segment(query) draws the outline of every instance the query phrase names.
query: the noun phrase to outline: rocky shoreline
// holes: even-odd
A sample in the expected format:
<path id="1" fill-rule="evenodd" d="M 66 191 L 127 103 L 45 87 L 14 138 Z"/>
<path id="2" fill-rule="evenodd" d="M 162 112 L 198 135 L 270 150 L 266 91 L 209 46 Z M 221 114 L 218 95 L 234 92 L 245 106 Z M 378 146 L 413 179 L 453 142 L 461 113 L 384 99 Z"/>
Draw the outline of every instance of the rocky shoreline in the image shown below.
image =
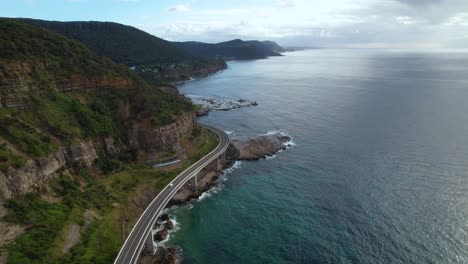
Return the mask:
<path id="1" fill-rule="evenodd" d="M 273 132 L 275 133 L 270 133 L 256 137 L 237 139 L 232 140 L 232 143 L 237 150 L 239 150 L 239 160 L 256 160 L 268 157 L 273 156 L 280 151 L 292 146 L 293 146 L 292 138 L 285 134 L 280 132 Z"/>
<path id="2" fill-rule="evenodd" d="M 248 160 L 250 161 L 262 159 L 273 155 L 285 149 L 294 145 L 291 137 L 281 132 L 269 133 L 255 137 L 237 138 L 231 140 L 231 144 L 226 153 L 226 159 L 220 171 L 210 165 L 200 172 L 197 188 L 198 192 L 194 191 L 193 183 L 190 181 L 179 190 L 167 206 L 169 208 L 175 205 L 183 204 L 198 198 L 205 192 L 211 189 L 218 184 L 218 180 L 225 170 L 231 168 L 235 161 L 240 160 Z M 144 255 L 139 261 L 140 264 L 179 264 L 182 260 L 182 249 L 179 247 L 165 247 L 164 243 L 170 233 L 174 231 L 174 224 L 167 213 L 160 216 L 156 224 L 153 228 L 156 232 L 154 236 L 155 241 L 159 244 L 156 254 L 152 256 Z"/>
<path id="3" fill-rule="evenodd" d="M 200 108 L 197 112 L 197 116 L 202 116 L 207 114 L 212 111 L 224 111 L 242 108 L 254 106 L 258 106 L 258 102 L 245 99 L 237 98 L 217 97 L 213 97 L 190 95 L 184 95 L 187 97 L 195 104 L 200 106 Z"/>

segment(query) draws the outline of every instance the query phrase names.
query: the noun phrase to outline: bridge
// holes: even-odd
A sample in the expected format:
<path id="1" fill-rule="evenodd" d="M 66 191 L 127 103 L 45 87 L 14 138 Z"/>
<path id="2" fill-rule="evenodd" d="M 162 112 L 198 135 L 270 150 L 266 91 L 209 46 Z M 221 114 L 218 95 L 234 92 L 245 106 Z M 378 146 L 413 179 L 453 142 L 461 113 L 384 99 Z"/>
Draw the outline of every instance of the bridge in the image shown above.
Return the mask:
<path id="1" fill-rule="evenodd" d="M 194 178 L 196 187 L 197 179 L 197 174 L 204 168 L 217 159 L 218 169 L 220 169 L 220 159 L 226 151 L 230 142 L 228 135 L 222 130 L 212 126 L 206 125 L 199 125 L 210 130 L 219 138 L 219 142 L 216 148 L 204 157 L 185 170 L 173 179 L 154 199 L 139 218 L 126 240 L 113 264 L 132 264 L 136 263 L 140 254 L 146 246 L 146 250 L 150 250 L 154 254 L 156 249 L 154 245 L 154 240 L 152 230 L 160 214 L 177 191 L 191 179 Z"/>

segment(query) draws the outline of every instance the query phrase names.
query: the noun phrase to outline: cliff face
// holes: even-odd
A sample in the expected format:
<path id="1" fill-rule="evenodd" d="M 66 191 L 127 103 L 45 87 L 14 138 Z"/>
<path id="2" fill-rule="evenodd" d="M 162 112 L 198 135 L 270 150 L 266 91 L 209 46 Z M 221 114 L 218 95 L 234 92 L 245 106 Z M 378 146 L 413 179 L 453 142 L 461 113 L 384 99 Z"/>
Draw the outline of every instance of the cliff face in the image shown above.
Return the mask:
<path id="1" fill-rule="evenodd" d="M 128 140 L 120 139 L 122 146 L 115 146 L 111 138 L 104 138 L 79 142 L 71 145 L 61 145 L 59 151 L 37 159 L 27 158 L 25 165 L 20 168 L 9 167 L 6 172 L 0 172 L 0 201 L 35 190 L 45 188 L 50 180 L 58 176 L 59 171 L 72 169 L 78 162 L 81 166 L 90 167 L 98 157 L 105 157 L 122 149 L 127 150 L 132 149 L 137 150 L 140 161 L 145 162 L 147 158 L 157 159 L 159 154 L 163 152 L 182 149 L 181 142 L 189 137 L 196 125 L 195 112 L 186 112 L 178 116 L 173 117 L 174 122 L 164 126 L 154 125 L 150 115 L 133 119 L 132 115 L 135 111 L 134 107 L 129 103 L 130 98 L 121 98 L 119 102 L 119 116 L 128 132 L 126 136 Z M 23 61 L 2 65 L 0 72 L 0 108 L 25 108 L 29 106 L 34 98 L 50 92 L 34 78 L 34 72 L 41 72 L 47 75 L 45 65 Z M 71 75 L 66 78 L 56 79 L 47 79 L 47 83 L 52 84 L 54 90 L 68 94 L 81 95 L 92 93 L 103 96 L 115 90 L 128 90 L 135 89 L 137 83 L 132 79 L 119 76 L 106 75 L 89 78 L 79 75 Z"/>
<path id="2" fill-rule="evenodd" d="M 129 144 L 132 148 L 137 150 L 139 159 L 146 162 L 153 162 L 160 159 L 160 152 L 169 152 L 173 151 L 176 153 L 183 150 L 182 141 L 188 139 L 191 135 L 193 130 L 197 124 L 194 112 L 188 112 L 181 115 L 174 123 L 160 127 L 155 127 L 149 119 L 140 120 L 132 123 L 129 135 Z"/>
<path id="3" fill-rule="evenodd" d="M 30 61 L 16 61 L 0 66 L 0 107 L 13 108 L 24 108 L 33 96 L 43 95 L 49 92 L 46 88 L 55 88 L 59 91 L 67 93 L 84 93 L 91 91 L 101 93 L 109 89 L 132 89 L 136 87 L 136 81 L 132 79 L 119 76 L 106 75 L 102 75 L 91 78 L 76 74 L 71 75 L 64 77 L 57 77 L 49 74 L 44 64 Z M 42 80 L 38 80 L 35 75 L 42 74 Z M 43 86 L 45 84 L 53 84 L 52 87 Z"/>
<path id="4" fill-rule="evenodd" d="M 74 167 L 76 161 L 86 167 L 93 165 L 94 160 L 98 158 L 98 152 L 93 142 L 82 142 L 77 144 L 60 148 L 60 150 L 54 153 L 38 159 L 28 159 L 23 167 L 15 169 L 16 168 L 10 168 L 5 172 L 0 172 L 0 201 L 10 198 L 16 195 L 24 194 L 35 189 L 38 190 L 46 187 L 50 180 L 58 176 L 58 171 Z"/>
<path id="5" fill-rule="evenodd" d="M 180 96 L 162 92 L 157 86 L 146 83 L 126 67 L 97 56 L 84 46 L 60 35 L 9 19 L 0 19 L 0 112 L 0 206 L 3 200 L 38 189 L 47 188 L 50 181 L 64 171 L 69 171 L 72 175 L 79 168 L 93 166 L 97 158 L 106 158 L 119 159 L 122 153 L 122 162 L 145 162 L 148 155 L 158 156 L 163 152 L 177 150 L 184 140 L 188 141 L 196 122 L 191 103 Z M 135 150 L 139 153 L 136 161 L 132 155 Z"/>

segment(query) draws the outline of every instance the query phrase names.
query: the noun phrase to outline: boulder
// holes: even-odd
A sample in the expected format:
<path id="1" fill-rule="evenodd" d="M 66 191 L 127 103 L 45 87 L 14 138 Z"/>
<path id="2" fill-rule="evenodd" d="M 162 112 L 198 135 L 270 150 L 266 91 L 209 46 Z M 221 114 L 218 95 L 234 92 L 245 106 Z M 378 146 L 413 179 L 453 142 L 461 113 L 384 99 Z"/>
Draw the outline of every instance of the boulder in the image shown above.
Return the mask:
<path id="1" fill-rule="evenodd" d="M 157 241 L 162 241 L 166 239 L 168 235 L 168 230 L 166 229 L 164 229 L 159 231 L 154 235 L 154 239 Z"/>
<path id="2" fill-rule="evenodd" d="M 168 214 L 164 214 L 160 216 L 159 219 L 161 221 L 168 221 L 169 219 L 169 215 Z"/>
<path id="3" fill-rule="evenodd" d="M 168 220 L 166 224 L 165 229 L 169 230 L 173 230 L 174 229 L 174 225 L 172 221 L 170 220 Z"/>

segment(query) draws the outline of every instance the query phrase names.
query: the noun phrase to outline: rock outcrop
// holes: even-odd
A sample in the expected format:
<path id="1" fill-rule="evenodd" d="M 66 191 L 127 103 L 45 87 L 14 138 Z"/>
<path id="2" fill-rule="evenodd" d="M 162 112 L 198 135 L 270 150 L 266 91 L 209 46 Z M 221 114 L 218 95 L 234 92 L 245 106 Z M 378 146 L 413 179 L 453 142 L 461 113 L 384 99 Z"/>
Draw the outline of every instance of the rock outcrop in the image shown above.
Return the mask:
<path id="1" fill-rule="evenodd" d="M 0 107 L 11 108 L 24 108 L 29 105 L 29 101 L 35 96 L 48 92 L 43 88 L 43 84 L 38 82 L 32 78 L 34 72 L 47 72 L 47 67 L 41 63 L 25 61 L 18 61 L 11 63 L 2 65 L 0 72 Z M 65 77 L 47 76 L 47 82 L 53 83 L 58 90 L 67 93 L 84 93 L 88 91 L 98 91 L 98 94 L 103 94 L 110 89 L 131 89 L 136 87 L 136 83 L 133 79 L 110 75 L 104 76 L 99 76 L 95 78 L 89 78 L 75 74 Z"/>
<path id="2" fill-rule="evenodd" d="M 215 97 L 196 96 L 192 95 L 187 95 L 187 97 L 191 99 L 194 103 L 200 106 L 200 110 L 196 111 L 199 116 L 208 114 L 209 111 L 218 111 L 223 110 L 223 111 L 241 108 L 253 106 L 258 106 L 257 102 L 244 99 L 235 98 Z"/>
<path id="3" fill-rule="evenodd" d="M 195 187 L 194 179 L 189 181 L 174 195 L 169 204 L 172 205 L 181 204 L 191 199 L 199 197 L 202 193 L 212 188 L 216 183 L 216 181 L 222 173 L 223 170 L 231 166 L 235 162 L 238 157 L 237 152 L 233 145 L 230 145 L 227 151 L 224 159 L 220 160 L 219 168 L 217 160 L 214 160 L 201 171 L 197 174 L 197 186 Z"/>
<path id="4" fill-rule="evenodd" d="M 168 235 L 168 229 L 164 229 L 159 231 L 154 235 L 154 240 L 157 241 L 162 241 L 166 239 Z"/>
<path id="5" fill-rule="evenodd" d="M 179 247 L 172 247 L 168 248 L 162 247 L 158 247 L 158 248 L 155 255 L 148 256 L 150 255 L 141 256 L 138 260 L 138 264 L 176 264 L 180 263 L 182 259 L 181 256 L 182 249 Z"/>
<path id="6" fill-rule="evenodd" d="M 0 172 L 0 201 L 18 195 L 23 194 L 35 189 L 40 189 L 46 187 L 49 181 L 57 176 L 61 169 L 73 168 L 77 166 L 90 167 L 98 157 L 98 153 L 103 153 L 103 150 L 98 148 L 98 144 L 92 141 L 87 142 L 82 142 L 69 146 L 62 147 L 55 153 L 36 159 L 30 159 L 26 161 L 25 165 L 17 169 L 10 167 L 7 172 Z"/>
<path id="7" fill-rule="evenodd" d="M 147 162 L 153 163 L 160 160 L 159 153 L 165 151 L 172 151 L 179 152 L 183 150 L 181 143 L 182 139 L 189 137 L 197 123 L 196 122 L 195 112 L 187 112 L 180 116 L 175 122 L 165 126 L 157 127 L 153 125 L 150 119 L 146 119 L 141 121 L 136 121 L 132 123 L 129 134 L 129 141 L 130 147 L 137 150 L 139 159 L 143 159 Z"/>
<path id="8" fill-rule="evenodd" d="M 165 229 L 169 230 L 173 230 L 174 229 L 174 225 L 172 221 L 170 220 L 169 220 L 166 222 Z"/>
<path id="9" fill-rule="evenodd" d="M 256 160 L 270 156 L 276 154 L 277 152 L 286 148 L 291 144 L 291 138 L 288 136 L 278 132 L 278 133 L 264 135 L 253 138 L 239 139 L 232 140 L 232 144 L 239 150 L 239 160 Z"/>

